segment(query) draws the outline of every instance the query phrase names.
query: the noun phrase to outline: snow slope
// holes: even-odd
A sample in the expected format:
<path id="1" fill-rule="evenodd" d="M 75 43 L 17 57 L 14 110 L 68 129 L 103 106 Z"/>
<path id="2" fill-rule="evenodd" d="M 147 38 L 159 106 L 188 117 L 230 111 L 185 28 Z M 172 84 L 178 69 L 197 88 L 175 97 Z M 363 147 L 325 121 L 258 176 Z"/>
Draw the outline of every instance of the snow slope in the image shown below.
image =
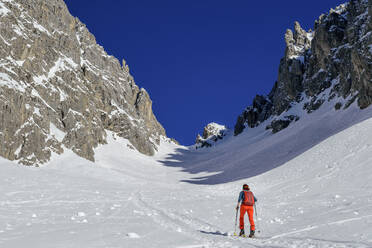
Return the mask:
<path id="1" fill-rule="evenodd" d="M 159 152 L 153 159 L 128 148 L 127 141 L 109 133 L 109 144 L 98 147 L 96 163 L 91 163 L 70 152 L 54 157 L 49 165 L 39 168 L 30 168 L 18 165 L 3 159 L 0 160 L 0 247 L 58 247 L 269 247 L 372 247 L 372 126 L 371 110 L 348 112 L 338 115 L 326 110 L 275 135 L 253 129 L 235 138 L 227 139 L 223 143 L 208 150 L 194 151 L 163 141 Z M 243 239 L 230 236 L 234 230 L 235 206 L 242 183 L 248 183 L 258 198 L 258 227 L 261 231 L 256 239 Z M 248 160 L 262 158 L 264 162 L 272 162 L 271 156 L 282 160 L 284 164 L 266 165 L 264 169 L 251 172 L 253 167 L 243 166 Z M 321 126 L 330 133 L 337 133 L 319 143 L 319 139 L 326 138 L 326 131 L 322 132 Z M 240 162 L 242 178 L 231 172 L 237 169 Z M 323 118 L 329 119 L 329 124 L 316 125 Z M 266 150 L 266 158 L 260 155 L 260 150 Z M 358 123 L 338 133 L 341 128 Z M 203 183 L 195 181 L 198 176 Z M 318 128 L 318 133 L 314 132 L 312 128 Z M 294 155 L 288 152 L 292 148 Z M 227 170 L 230 165 L 234 170 Z"/>
<path id="2" fill-rule="evenodd" d="M 372 117 L 372 107 L 361 111 L 355 103 L 345 110 L 336 111 L 333 106 L 338 99 L 323 105 L 316 111 L 310 114 L 305 113 L 300 103 L 295 105 L 285 114 L 300 116 L 300 120 L 292 123 L 285 129 L 275 134 L 264 128 L 271 122 L 271 118 L 264 122 L 256 128 L 248 128 L 241 134 L 234 136 L 230 133 L 214 147 L 201 149 L 190 151 L 190 149 L 178 149 L 180 154 L 171 154 L 162 162 L 168 166 L 182 167 L 185 172 L 196 173 L 207 171 L 214 174 L 206 177 L 201 177 L 197 175 L 190 180 L 185 179 L 185 181 L 200 184 L 214 184 L 230 182 L 262 174 L 284 164 L 294 158 L 331 136 L 343 130 L 364 120 Z M 170 162 L 169 159 L 176 159 L 178 162 Z"/>

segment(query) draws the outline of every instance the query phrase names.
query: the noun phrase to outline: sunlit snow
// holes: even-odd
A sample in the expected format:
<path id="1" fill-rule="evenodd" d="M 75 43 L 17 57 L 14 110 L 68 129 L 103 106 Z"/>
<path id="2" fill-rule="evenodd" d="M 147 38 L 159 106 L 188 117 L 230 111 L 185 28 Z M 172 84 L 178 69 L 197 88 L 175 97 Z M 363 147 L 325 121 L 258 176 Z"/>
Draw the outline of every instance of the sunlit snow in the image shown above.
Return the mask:
<path id="1" fill-rule="evenodd" d="M 372 128 L 371 109 L 357 112 L 351 105 L 351 110 L 340 114 L 333 110 L 320 109 L 319 114 L 311 114 L 276 135 L 257 129 L 248 129 L 241 135 L 229 138 L 217 146 L 197 151 L 170 143 L 164 138 L 156 156 L 149 157 L 129 148 L 128 141 L 108 132 L 108 145 L 100 145 L 96 150 L 96 162 L 92 163 L 67 150 L 62 156 L 53 156 L 51 163 L 40 168 L 24 167 L 0 158 L 0 247 L 24 247 L 31 244 L 35 247 L 242 247 L 372 247 Z M 245 239 L 231 236 L 234 231 L 235 206 L 242 183 L 248 183 L 257 197 L 258 228 L 257 239 Z M 320 143 L 311 143 L 320 135 L 326 135 L 320 128 L 324 119 L 329 119 L 328 134 L 339 132 Z M 255 170 L 252 166 L 260 156 L 260 150 L 267 158 L 261 158 L 261 170 Z M 51 124 L 51 133 L 60 139 L 64 134 Z M 272 166 L 275 158 L 283 159 L 283 164 Z M 303 151 L 293 156 L 297 148 Z M 342 131 L 347 125 L 352 127 Z"/>

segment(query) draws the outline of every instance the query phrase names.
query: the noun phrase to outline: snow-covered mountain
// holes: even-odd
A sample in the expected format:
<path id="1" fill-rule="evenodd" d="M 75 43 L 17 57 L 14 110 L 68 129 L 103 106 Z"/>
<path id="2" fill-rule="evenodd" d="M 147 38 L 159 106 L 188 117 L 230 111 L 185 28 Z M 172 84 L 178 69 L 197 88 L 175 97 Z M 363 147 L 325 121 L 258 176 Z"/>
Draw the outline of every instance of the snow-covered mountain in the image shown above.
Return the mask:
<path id="1" fill-rule="evenodd" d="M 163 128 L 156 119 L 152 111 L 152 103 L 147 92 L 136 85 L 124 60 L 122 66 L 117 59 L 107 54 L 102 47 L 97 44 L 95 38 L 79 20 L 71 16 L 63 0 L 0 0 L 0 145 L 0 156 L 28 165 L 39 165 L 49 161 L 53 153 L 61 154 L 68 149 L 85 158 L 94 161 L 94 150 L 98 145 L 107 143 L 107 130 L 111 131 L 129 140 L 128 146 L 145 154 L 153 155 L 162 137 L 166 135 Z"/>
<path id="2" fill-rule="evenodd" d="M 280 62 L 277 80 L 268 96 L 257 95 L 254 99 L 252 105 L 246 108 L 237 120 L 234 131 L 235 135 L 239 135 L 246 128 L 254 128 L 265 122 L 266 128 L 276 133 L 308 114 L 315 112 L 323 105 L 330 105 L 341 112 L 349 107 L 355 101 L 360 109 L 368 108 L 372 103 L 372 0 L 353 0 L 332 9 L 326 14 L 321 15 L 314 25 L 314 31 L 304 31 L 298 22 L 295 23 L 294 32 L 287 30 L 285 37 L 286 46 L 285 55 Z"/>

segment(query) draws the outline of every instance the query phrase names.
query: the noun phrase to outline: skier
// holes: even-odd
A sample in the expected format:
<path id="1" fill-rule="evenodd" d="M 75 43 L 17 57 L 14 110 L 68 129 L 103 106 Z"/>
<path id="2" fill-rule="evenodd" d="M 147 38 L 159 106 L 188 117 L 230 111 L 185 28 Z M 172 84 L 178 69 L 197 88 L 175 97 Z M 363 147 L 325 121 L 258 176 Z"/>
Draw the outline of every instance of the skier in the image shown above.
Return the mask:
<path id="1" fill-rule="evenodd" d="M 236 209 L 238 212 L 240 202 L 241 202 L 240 215 L 239 224 L 240 222 L 240 231 L 241 229 L 239 236 L 245 236 L 244 227 L 244 218 L 246 211 L 248 214 L 250 225 L 250 232 L 249 236 L 250 238 L 254 237 L 255 230 L 255 226 L 253 217 L 254 209 L 254 205 L 257 200 L 256 198 L 250 190 L 249 186 L 246 184 L 243 185 L 243 190 L 240 192 L 238 200 L 238 206 L 237 204 Z"/>

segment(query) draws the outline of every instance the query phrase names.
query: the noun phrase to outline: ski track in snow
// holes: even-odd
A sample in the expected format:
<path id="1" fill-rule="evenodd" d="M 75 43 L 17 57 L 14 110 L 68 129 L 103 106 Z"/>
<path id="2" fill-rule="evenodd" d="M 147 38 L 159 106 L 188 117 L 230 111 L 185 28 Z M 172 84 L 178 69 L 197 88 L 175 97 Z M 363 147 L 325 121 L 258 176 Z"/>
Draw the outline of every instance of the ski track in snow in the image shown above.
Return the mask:
<path id="1" fill-rule="evenodd" d="M 359 247 L 372 247 L 372 129 L 372 119 L 368 119 L 327 139 L 282 165 L 250 178 L 214 185 L 202 185 L 183 182 L 198 177 L 205 178 L 215 174 L 215 167 L 219 168 L 229 159 L 242 159 L 235 155 L 237 144 L 227 142 L 210 150 L 179 154 L 179 146 L 163 142 L 157 155 L 151 158 L 129 149 L 125 140 L 109 139 L 109 144 L 96 149 L 97 157 L 95 164 L 78 157 L 71 152 L 55 157 L 49 165 L 41 168 L 32 168 L 20 166 L 0 158 L 0 247 L 13 248 L 31 246 L 40 248 L 47 247 L 79 248 L 84 247 L 174 247 L 181 248 L 218 247 L 326 247 L 332 248 Z M 255 239 L 233 237 L 237 196 L 242 184 L 248 182 L 258 198 L 257 209 L 259 218 L 256 226 L 260 231 Z M 188 173 L 181 167 L 164 165 L 163 161 L 171 158 L 175 162 L 195 166 L 206 166 L 206 172 L 194 174 Z M 247 137 L 258 140 L 268 138 L 264 135 L 253 136 L 247 132 Z M 178 153 L 184 161 L 168 155 Z M 215 159 L 216 151 L 221 156 Z M 241 142 L 242 138 L 238 138 L 236 142 Z"/>

